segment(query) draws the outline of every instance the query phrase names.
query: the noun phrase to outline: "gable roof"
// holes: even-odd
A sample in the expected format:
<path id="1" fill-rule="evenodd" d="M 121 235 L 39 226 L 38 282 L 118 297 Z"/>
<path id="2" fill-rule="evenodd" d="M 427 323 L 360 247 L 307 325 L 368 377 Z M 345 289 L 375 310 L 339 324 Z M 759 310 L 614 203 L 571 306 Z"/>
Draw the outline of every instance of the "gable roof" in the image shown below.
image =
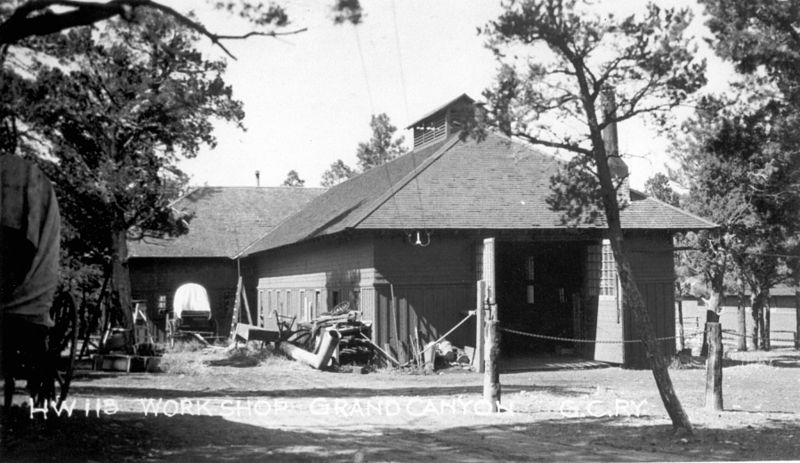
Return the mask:
<path id="1" fill-rule="evenodd" d="M 336 233 L 355 226 L 363 216 L 383 204 L 392 190 L 407 185 L 407 180 L 433 157 L 444 151 L 456 141 L 455 136 L 449 139 L 431 144 L 367 171 L 335 186 L 312 200 L 303 208 L 243 251 L 242 254 L 248 254 L 278 247 L 316 237 Z"/>
<path id="2" fill-rule="evenodd" d="M 456 135 L 434 145 L 429 145 L 331 188 L 245 250 L 245 255 L 351 229 L 565 229 L 561 213 L 551 210 L 545 200 L 550 195 L 550 177 L 557 172 L 561 161 L 501 135 L 489 133 L 484 141 L 462 140 Z M 629 206 L 621 211 L 622 226 L 627 229 L 687 230 L 714 228 L 715 224 L 632 190 Z M 581 228 L 606 228 L 602 218 L 595 223 L 582 225 Z"/>
<path id="3" fill-rule="evenodd" d="M 140 257 L 166 258 L 171 257 L 232 257 L 255 240 L 271 230 L 287 217 L 301 209 L 309 201 L 323 192 L 322 188 L 275 187 L 200 187 L 177 200 L 171 205 L 174 209 L 194 213 L 194 217 L 189 221 L 189 233 L 176 237 L 152 238 L 129 242 L 129 256 L 133 258 Z"/>

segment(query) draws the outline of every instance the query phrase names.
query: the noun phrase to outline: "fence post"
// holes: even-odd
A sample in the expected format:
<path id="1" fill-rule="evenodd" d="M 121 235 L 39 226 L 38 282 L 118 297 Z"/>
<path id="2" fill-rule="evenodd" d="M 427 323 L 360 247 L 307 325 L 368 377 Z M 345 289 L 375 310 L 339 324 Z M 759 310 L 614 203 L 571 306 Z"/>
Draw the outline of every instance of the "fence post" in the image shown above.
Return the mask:
<path id="1" fill-rule="evenodd" d="M 720 323 L 712 322 L 706 324 L 708 347 L 708 354 L 706 362 L 707 369 L 705 399 L 705 408 L 712 410 L 723 410 L 722 381 L 722 363 L 723 355 L 722 332 Z"/>

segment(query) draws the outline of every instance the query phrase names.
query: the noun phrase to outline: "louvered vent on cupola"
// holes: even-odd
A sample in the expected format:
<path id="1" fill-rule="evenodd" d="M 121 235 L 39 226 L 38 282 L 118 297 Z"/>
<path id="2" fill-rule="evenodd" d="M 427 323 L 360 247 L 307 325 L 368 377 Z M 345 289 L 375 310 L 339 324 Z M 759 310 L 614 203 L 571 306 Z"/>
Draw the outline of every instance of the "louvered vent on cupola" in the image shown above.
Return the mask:
<path id="1" fill-rule="evenodd" d="M 414 149 L 445 139 L 450 135 L 464 128 L 467 122 L 475 117 L 475 101 L 466 94 L 462 95 L 440 107 L 428 113 L 415 122 L 409 125 L 407 129 L 413 129 L 414 145 Z"/>

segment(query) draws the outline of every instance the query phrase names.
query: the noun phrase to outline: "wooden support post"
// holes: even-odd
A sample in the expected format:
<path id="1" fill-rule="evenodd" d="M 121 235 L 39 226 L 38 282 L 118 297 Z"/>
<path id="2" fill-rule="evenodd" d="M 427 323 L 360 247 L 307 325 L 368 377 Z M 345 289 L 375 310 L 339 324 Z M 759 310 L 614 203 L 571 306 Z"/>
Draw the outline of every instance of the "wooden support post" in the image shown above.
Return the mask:
<path id="1" fill-rule="evenodd" d="M 477 293 L 476 297 L 477 301 L 476 308 L 476 343 L 473 364 L 481 374 L 485 372 L 484 356 L 485 342 L 485 316 L 484 305 L 486 289 L 485 281 L 482 280 L 477 282 Z"/>
<path id="2" fill-rule="evenodd" d="M 494 292 L 496 287 L 495 276 L 495 238 L 488 238 L 484 239 L 482 263 L 482 272 L 483 276 L 482 278 L 486 285 L 487 291 L 486 297 L 491 298 L 494 302 L 495 296 Z"/>
<path id="3" fill-rule="evenodd" d="M 707 370 L 706 382 L 705 405 L 707 409 L 714 410 L 723 410 L 722 379 L 722 361 L 723 357 L 722 332 L 720 323 L 713 322 L 707 323 L 708 355 L 706 362 Z"/>
<path id="4" fill-rule="evenodd" d="M 239 277 L 239 286 L 241 290 L 240 296 L 243 302 L 247 321 L 249 325 L 253 325 L 252 314 L 251 316 L 250 308 L 247 297 L 245 288 L 242 281 L 242 277 Z"/>
<path id="5" fill-rule="evenodd" d="M 485 400 L 490 403 L 491 412 L 497 412 L 501 397 L 501 387 L 499 379 L 498 360 L 500 348 L 499 349 L 498 312 L 496 302 L 495 261 L 495 238 L 484 238 L 482 266 L 483 264 L 483 279 L 485 283 L 485 300 L 490 310 L 489 316 L 485 323 L 486 334 L 485 339 L 485 361 L 483 394 Z"/>
<path id="6" fill-rule="evenodd" d="M 256 311 L 256 326 L 263 328 L 265 321 L 264 317 L 265 317 L 264 311 L 265 307 L 263 307 L 262 302 L 263 300 L 261 292 L 257 290 L 256 295 L 257 295 L 256 306 L 257 310 Z"/>
<path id="7" fill-rule="evenodd" d="M 403 364 L 406 364 L 407 359 L 404 347 L 400 340 L 398 331 L 398 308 L 396 302 L 393 284 L 390 284 L 390 319 L 391 331 L 393 347 L 397 356 L 399 361 Z"/>
<path id="8" fill-rule="evenodd" d="M 230 334 L 230 339 L 234 341 L 235 333 L 235 327 L 239 320 L 239 316 L 241 300 L 242 280 L 243 279 L 239 278 L 237 284 L 237 286 L 234 301 L 234 305 L 231 317 Z"/>
<path id="9" fill-rule="evenodd" d="M 485 367 L 483 393 L 484 398 L 490 405 L 491 412 L 497 412 L 501 397 L 501 389 L 497 359 L 499 352 L 498 322 L 495 318 L 491 317 L 486 322 L 486 340 Z"/>

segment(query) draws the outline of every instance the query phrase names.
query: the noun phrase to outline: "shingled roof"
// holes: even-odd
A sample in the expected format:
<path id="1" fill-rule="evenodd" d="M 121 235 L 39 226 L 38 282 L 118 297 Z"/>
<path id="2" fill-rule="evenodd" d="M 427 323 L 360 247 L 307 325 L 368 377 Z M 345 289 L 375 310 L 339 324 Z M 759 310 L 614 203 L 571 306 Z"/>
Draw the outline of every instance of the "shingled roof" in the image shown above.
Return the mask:
<path id="1" fill-rule="evenodd" d="M 568 227 L 563 223 L 561 213 L 551 210 L 544 199 L 550 194 L 550 178 L 557 171 L 560 161 L 555 157 L 541 153 L 527 145 L 491 132 L 484 141 L 462 140 L 456 135 L 443 142 L 427 146 L 331 188 L 245 250 L 242 254 L 250 254 L 352 229 L 562 229 Z M 689 230 L 714 228 L 715 224 L 632 190 L 630 205 L 620 213 L 623 227 L 629 229 Z M 606 228 L 603 220 L 582 227 L 591 228 Z"/>
<path id="2" fill-rule="evenodd" d="M 175 202 L 172 207 L 180 211 L 193 212 L 194 216 L 189 224 L 189 232 L 178 237 L 156 238 L 147 238 L 129 243 L 129 257 L 233 257 L 252 242 L 271 230 L 282 221 L 299 210 L 313 198 L 326 190 L 321 188 L 269 187 L 201 187 L 192 191 Z"/>

